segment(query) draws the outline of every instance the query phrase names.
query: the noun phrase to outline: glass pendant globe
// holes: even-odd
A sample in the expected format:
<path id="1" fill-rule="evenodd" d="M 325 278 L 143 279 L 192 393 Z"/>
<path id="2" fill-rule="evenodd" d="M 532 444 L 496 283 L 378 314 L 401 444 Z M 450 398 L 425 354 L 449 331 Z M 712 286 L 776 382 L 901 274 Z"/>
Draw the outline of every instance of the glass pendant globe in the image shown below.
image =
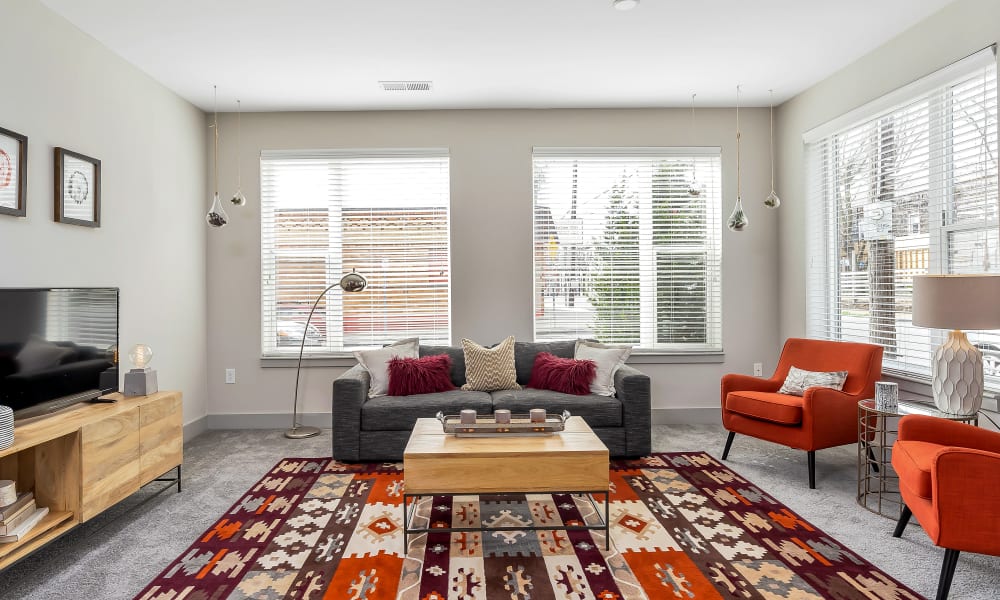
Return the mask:
<path id="1" fill-rule="evenodd" d="M 216 228 L 224 227 L 228 222 L 229 218 L 224 210 L 218 194 L 217 192 L 214 196 L 212 204 L 206 216 L 206 220 L 209 225 Z"/>
<path id="2" fill-rule="evenodd" d="M 743 230 L 748 226 L 749 222 L 743 210 L 741 199 L 738 196 L 734 209 L 727 222 L 727 225 L 730 230 L 738 232 Z"/>
<path id="3" fill-rule="evenodd" d="M 237 190 L 230 200 L 231 204 L 235 206 L 244 206 L 247 200 L 245 196 L 241 190 Z"/>
<path id="4" fill-rule="evenodd" d="M 781 203 L 780 199 L 774 190 L 772 190 L 765 200 L 764 205 L 768 208 L 774 209 L 779 207 Z"/>

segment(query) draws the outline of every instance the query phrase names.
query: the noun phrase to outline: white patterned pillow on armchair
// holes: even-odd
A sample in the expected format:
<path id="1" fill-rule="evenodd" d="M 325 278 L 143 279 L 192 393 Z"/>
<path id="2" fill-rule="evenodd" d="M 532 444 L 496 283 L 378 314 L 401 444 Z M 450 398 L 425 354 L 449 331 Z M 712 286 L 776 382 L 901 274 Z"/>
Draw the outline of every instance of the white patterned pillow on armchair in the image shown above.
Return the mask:
<path id="1" fill-rule="evenodd" d="M 848 375 L 848 371 L 818 372 L 806 371 L 792 366 L 789 371 L 778 393 L 802 396 L 807 388 L 814 387 L 824 387 L 841 391 Z"/>

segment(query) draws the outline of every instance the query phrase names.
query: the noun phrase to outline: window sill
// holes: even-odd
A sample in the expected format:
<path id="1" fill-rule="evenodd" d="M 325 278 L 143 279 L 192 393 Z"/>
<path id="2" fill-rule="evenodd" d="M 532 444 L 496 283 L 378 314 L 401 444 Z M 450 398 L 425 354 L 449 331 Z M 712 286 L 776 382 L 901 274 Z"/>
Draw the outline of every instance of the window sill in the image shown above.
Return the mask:
<path id="1" fill-rule="evenodd" d="M 720 364 L 725 362 L 725 352 L 674 353 L 668 353 L 652 351 L 636 351 L 631 354 L 626 362 L 628 364 Z"/>
<path id="2" fill-rule="evenodd" d="M 351 353 L 345 353 L 342 355 L 303 356 L 301 364 L 305 367 L 350 367 L 358 363 Z M 259 365 L 263 368 L 295 368 L 298 364 L 298 357 L 268 356 L 261 356 Z"/>
<path id="3" fill-rule="evenodd" d="M 637 365 L 652 364 L 721 364 L 725 362 L 725 352 L 673 353 L 650 351 L 636 351 L 627 359 L 627 364 Z M 344 355 L 304 356 L 301 363 L 306 367 L 352 367 L 357 361 L 351 353 L 344 353 Z M 260 367 L 265 368 L 295 368 L 298 363 L 298 357 L 265 356 L 260 358 Z"/>

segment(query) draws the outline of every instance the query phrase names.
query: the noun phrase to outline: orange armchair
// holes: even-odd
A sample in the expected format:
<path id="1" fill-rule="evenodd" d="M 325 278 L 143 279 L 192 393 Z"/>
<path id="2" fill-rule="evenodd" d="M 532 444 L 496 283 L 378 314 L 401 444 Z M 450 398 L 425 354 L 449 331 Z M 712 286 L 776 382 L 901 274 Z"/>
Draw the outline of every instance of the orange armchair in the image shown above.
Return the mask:
<path id="1" fill-rule="evenodd" d="M 815 450 L 857 442 L 858 436 L 858 401 L 874 396 L 874 384 L 881 377 L 882 347 L 870 344 L 791 338 L 786 341 L 773 376 L 767 379 L 727 373 L 721 380 L 722 423 L 729 432 L 722 458 L 727 460 L 736 432 L 750 436 L 807 451 L 809 487 L 815 489 Z M 849 371 L 842 391 L 817 387 L 807 389 L 802 397 L 777 393 L 792 366 L 809 371 Z"/>
<path id="2" fill-rule="evenodd" d="M 916 515 L 921 526 L 934 544 L 946 550 L 937 593 L 937 600 L 947 599 L 960 551 L 965 551 L 1000 556 L 1000 506 L 992 492 L 1000 488 L 1000 434 L 970 425 L 922 415 L 909 415 L 900 419 L 898 436 L 892 451 L 892 464 L 899 477 L 899 485 L 904 505 L 893 536 L 900 537 L 912 515 Z"/>

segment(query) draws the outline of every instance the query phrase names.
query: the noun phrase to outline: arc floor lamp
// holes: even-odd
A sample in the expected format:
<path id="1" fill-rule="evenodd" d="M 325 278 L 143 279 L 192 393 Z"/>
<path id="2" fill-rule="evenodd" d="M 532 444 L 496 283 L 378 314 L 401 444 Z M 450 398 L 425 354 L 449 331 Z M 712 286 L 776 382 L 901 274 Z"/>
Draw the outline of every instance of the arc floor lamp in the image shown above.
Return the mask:
<path id="1" fill-rule="evenodd" d="M 338 286 L 345 292 L 351 293 L 363 291 L 367 285 L 366 279 L 355 271 L 346 274 L 337 282 L 325 288 L 317 298 L 313 305 L 303 329 L 297 366 L 295 388 L 293 400 L 293 420 L 292 427 L 284 432 L 285 437 L 292 439 L 301 439 L 315 436 L 320 433 L 320 429 L 312 426 L 303 426 L 298 422 L 297 409 L 298 390 L 305 342 L 307 337 L 308 329 L 311 319 L 320 301 L 332 289 Z"/>

